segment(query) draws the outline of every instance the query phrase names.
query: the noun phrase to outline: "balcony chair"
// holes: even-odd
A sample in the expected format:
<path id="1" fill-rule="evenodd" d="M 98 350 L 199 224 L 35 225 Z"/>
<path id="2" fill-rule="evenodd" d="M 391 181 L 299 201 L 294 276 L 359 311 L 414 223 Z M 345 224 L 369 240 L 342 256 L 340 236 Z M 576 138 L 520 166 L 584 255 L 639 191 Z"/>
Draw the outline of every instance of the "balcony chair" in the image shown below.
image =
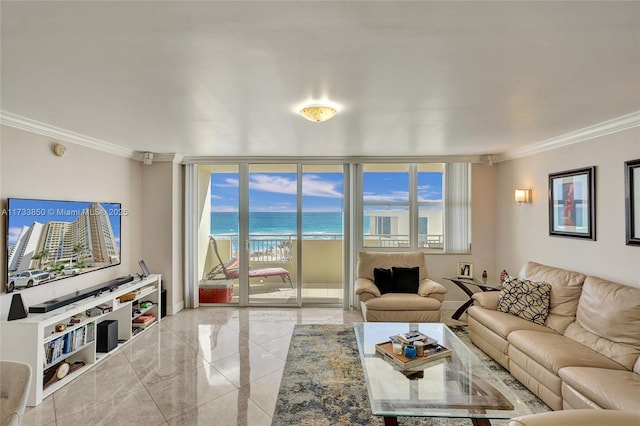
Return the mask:
<path id="1" fill-rule="evenodd" d="M 0 361 L 0 426 L 16 426 L 21 424 L 22 419 L 26 406 L 31 380 L 31 369 L 30 365 L 20 362 L 6 361 Z"/>
<path id="2" fill-rule="evenodd" d="M 239 261 L 237 257 L 233 257 L 226 262 L 223 262 L 217 248 L 217 242 L 213 237 L 209 237 L 213 245 L 214 252 L 219 262 L 220 263 L 215 266 L 206 275 L 207 280 L 224 279 L 230 280 L 239 278 Z M 248 274 L 249 278 L 265 278 L 274 276 L 278 276 L 282 279 L 283 283 L 288 284 L 293 289 L 291 277 L 291 272 L 281 267 L 275 267 L 271 268 L 249 269 Z"/>
<path id="3" fill-rule="evenodd" d="M 365 321 L 391 322 L 439 322 L 441 305 L 447 291 L 444 286 L 428 278 L 428 274 L 424 254 L 419 252 L 399 253 L 360 252 L 358 258 L 356 287 L 356 294 L 359 298 L 362 312 Z M 419 273 L 416 293 L 401 292 L 405 286 L 401 282 L 397 288 L 380 289 L 376 284 L 374 270 L 377 268 L 388 269 L 395 268 L 408 268 L 419 267 Z"/>

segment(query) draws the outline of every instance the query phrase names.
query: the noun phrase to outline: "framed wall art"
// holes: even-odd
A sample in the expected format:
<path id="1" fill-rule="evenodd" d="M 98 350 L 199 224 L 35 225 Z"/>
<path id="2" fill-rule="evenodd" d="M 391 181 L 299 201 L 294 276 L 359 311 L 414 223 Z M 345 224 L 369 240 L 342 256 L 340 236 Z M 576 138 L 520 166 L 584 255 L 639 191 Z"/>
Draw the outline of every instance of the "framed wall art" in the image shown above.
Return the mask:
<path id="1" fill-rule="evenodd" d="M 596 240 L 595 225 L 595 166 L 549 174 L 549 235 L 556 236 Z"/>
<path id="2" fill-rule="evenodd" d="M 460 278 L 473 279 L 473 265 L 472 263 L 462 262 L 458 262 L 458 278 Z"/>
<path id="3" fill-rule="evenodd" d="M 625 203 L 626 225 L 626 244 L 640 246 L 640 159 L 625 162 Z"/>

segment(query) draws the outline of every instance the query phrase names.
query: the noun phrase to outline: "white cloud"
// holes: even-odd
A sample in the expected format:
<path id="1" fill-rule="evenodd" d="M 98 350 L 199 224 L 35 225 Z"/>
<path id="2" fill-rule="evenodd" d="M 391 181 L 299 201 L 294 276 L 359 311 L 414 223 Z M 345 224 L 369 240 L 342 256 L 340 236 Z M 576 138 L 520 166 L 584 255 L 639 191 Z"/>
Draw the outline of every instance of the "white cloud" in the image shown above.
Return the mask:
<path id="1" fill-rule="evenodd" d="M 418 187 L 418 201 L 424 202 L 427 201 L 442 201 L 441 190 L 430 185 L 424 185 Z"/>
<path id="2" fill-rule="evenodd" d="M 394 191 L 389 193 L 383 194 L 377 194 L 367 193 L 363 194 L 364 202 L 374 202 L 382 204 L 392 202 L 408 202 L 409 198 L 407 191 Z"/>
<path id="3" fill-rule="evenodd" d="M 342 198 L 343 194 L 335 188 L 338 186 L 333 182 L 322 180 L 320 176 L 314 175 L 303 175 L 303 195 L 308 196 L 313 196 L 329 198 Z"/>
<path id="4" fill-rule="evenodd" d="M 215 205 L 212 203 L 211 207 L 211 211 L 214 212 L 220 212 L 218 213 L 225 212 L 238 212 L 238 208 L 237 206 L 219 205 Z"/>
<path id="5" fill-rule="evenodd" d="M 249 185 L 250 189 L 266 192 L 294 195 L 297 193 L 297 183 L 295 179 L 290 179 L 285 177 L 260 174 L 252 174 L 250 183 Z M 342 198 L 342 193 L 336 189 L 337 185 L 334 182 L 323 180 L 318 175 L 304 175 L 302 187 L 304 196 L 312 196 L 330 198 Z"/>
<path id="6" fill-rule="evenodd" d="M 8 244 L 11 245 L 15 245 L 23 229 L 22 227 L 10 227 L 8 231 Z"/>
<path id="7" fill-rule="evenodd" d="M 239 180 L 234 178 L 226 178 L 223 183 L 216 183 L 211 185 L 213 186 L 223 188 L 235 188 L 239 187 Z"/>

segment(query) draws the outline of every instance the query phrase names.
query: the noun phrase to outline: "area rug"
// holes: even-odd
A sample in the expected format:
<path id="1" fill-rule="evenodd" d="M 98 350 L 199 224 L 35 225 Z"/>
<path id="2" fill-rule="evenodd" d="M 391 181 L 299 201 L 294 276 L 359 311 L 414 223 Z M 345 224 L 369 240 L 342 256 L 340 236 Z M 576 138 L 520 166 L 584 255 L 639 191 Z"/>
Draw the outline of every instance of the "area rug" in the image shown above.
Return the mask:
<path id="1" fill-rule="evenodd" d="M 294 329 L 273 418 L 272 425 L 277 426 L 306 425 L 383 425 L 382 417 L 374 416 L 371 411 L 353 327 L 342 325 L 296 325 Z M 489 367 L 534 413 L 551 411 L 546 405 L 516 380 L 509 373 L 470 342 L 466 326 L 450 327 Z M 399 417 L 399 425 L 470 426 L 472 420 L 464 419 Z M 491 420 L 492 425 L 503 426 L 509 422 L 502 420 Z"/>

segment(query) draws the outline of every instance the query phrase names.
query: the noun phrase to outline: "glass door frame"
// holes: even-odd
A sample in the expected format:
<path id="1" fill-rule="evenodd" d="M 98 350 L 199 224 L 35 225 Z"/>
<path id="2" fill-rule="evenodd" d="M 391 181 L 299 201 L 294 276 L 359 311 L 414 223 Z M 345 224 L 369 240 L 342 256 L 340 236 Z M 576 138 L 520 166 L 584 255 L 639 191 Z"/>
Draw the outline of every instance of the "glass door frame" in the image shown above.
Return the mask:
<path id="1" fill-rule="evenodd" d="M 197 247 L 201 243 L 197 224 L 202 213 L 198 207 L 198 178 L 200 166 L 233 165 L 238 166 L 239 190 L 238 240 L 239 276 L 238 280 L 239 290 L 237 303 L 220 303 L 220 306 L 267 307 L 337 306 L 336 304 L 304 303 L 302 293 L 304 280 L 302 262 L 302 244 L 296 244 L 296 303 L 279 304 L 273 303 L 250 303 L 249 296 L 249 228 L 249 172 L 251 164 L 279 164 L 296 166 L 297 186 L 297 212 L 296 217 L 297 225 L 296 236 L 298 241 L 302 241 L 302 222 L 303 173 L 305 165 L 340 165 L 343 185 L 342 210 L 342 255 L 344 260 L 342 267 L 342 308 L 348 309 L 354 306 L 353 282 L 352 275 L 355 268 L 355 258 L 354 251 L 357 246 L 356 239 L 351 235 L 354 229 L 353 220 L 357 220 L 351 200 L 353 192 L 353 163 L 343 161 L 298 159 L 294 161 L 278 159 L 257 159 L 219 158 L 201 162 L 186 163 L 185 176 L 185 213 L 185 253 L 185 302 L 187 307 L 199 307 L 197 287 L 199 278 L 198 255 Z"/>

